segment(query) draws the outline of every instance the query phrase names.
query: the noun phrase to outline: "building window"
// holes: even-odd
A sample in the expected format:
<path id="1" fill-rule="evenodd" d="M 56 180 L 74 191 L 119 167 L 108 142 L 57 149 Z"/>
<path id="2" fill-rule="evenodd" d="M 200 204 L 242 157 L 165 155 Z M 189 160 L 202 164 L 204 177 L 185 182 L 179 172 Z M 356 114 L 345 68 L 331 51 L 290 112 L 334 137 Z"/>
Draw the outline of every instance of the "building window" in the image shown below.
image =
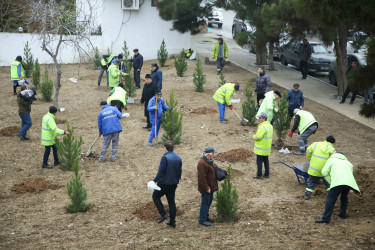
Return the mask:
<path id="1" fill-rule="evenodd" d="M 152 7 L 156 7 L 156 1 L 158 0 L 151 0 L 151 5 Z"/>

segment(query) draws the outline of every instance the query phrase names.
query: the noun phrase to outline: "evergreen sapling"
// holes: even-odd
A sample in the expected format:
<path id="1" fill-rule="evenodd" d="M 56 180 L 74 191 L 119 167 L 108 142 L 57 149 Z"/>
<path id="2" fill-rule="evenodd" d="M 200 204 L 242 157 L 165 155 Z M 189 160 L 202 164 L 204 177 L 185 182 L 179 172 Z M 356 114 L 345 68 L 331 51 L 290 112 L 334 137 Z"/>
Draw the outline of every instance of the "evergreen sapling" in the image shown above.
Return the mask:
<path id="1" fill-rule="evenodd" d="M 176 67 L 176 72 L 178 76 L 182 77 L 184 73 L 187 69 L 187 62 L 186 62 L 184 49 L 183 48 L 179 55 L 177 59 L 175 57 L 174 63 L 175 69 Z"/>
<path id="2" fill-rule="evenodd" d="M 166 45 L 164 39 L 163 40 L 161 44 L 160 48 L 157 52 L 157 58 L 159 63 L 161 67 L 165 67 L 164 66 L 168 57 L 168 52 L 166 48 Z"/>
<path id="3" fill-rule="evenodd" d="M 49 77 L 47 69 L 45 69 L 44 78 L 42 83 L 41 84 L 41 91 L 43 96 L 45 100 L 46 101 L 48 102 L 52 100 L 53 89 L 54 85 L 52 81 Z"/>
<path id="4" fill-rule="evenodd" d="M 242 113 L 243 117 L 249 121 L 248 124 L 248 125 L 252 125 L 255 123 L 256 119 L 256 106 L 255 101 L 252 97 L 253 93 L 252 87 L 251 89 L 249 82 L 246 82 L 245 93 L 247 99 L 242 105 Z"/>
<path id="5" fill-rule="evenodd" d="M 232 171 L 231 165 L 229 165 L 227 170 L 228 174 L 224 180 L 224 183 L 221 184 L 221 188 L 222 189 L 217 192 L 215 197 L 217 202 L 216 201 L 216 206 L 218 217 L 218 221 L 221 222 L 226 222 L 233 221 L 237 218 L 236 214 L 238 207 L 238 193 L 235 187 L 233 187 L 231 180 L 231 169 Z"/>
<path id="6" fill-rule="evenodd" d="M 35 89 L 39 89 L 40 87 L 40 64 L 39 66 L 38 58 L 35 60 L 34 69 L 32 73 L 32 81 L 34 85 Z"/>
<path id="7" fill-rule="evenodd" d="M 29 46 L 28 41 L 27 41 L 24 48 L 24 56 L 23 65 L 25 72 L 26 78 L 28 78 L 32 76 L 32 73 L 34 65 L 34 61 L 33 56 L 31 53 L 31 49 Z"/>
<path id="8" fill-rule="evenodd" d="M 123 88 L 124 88 L 127 93 L 128 96 L 130 97 L 134 97 L 136 93 L 136 87 L 133 81 L 133 78 L 131 74 L 132 63 L 130 61 L 126 61 L 126 66 L 125 73 L 127 74 L 124 78 L 125 83 Z"/>
<path id="9" fill-rule="evenodd" d="M 124 60 L 125 63 L 127 61 L 130 54 L 129 49 L 127 46 L 127 43 L 124 39 L 124 44 L 122 48 L 123 52 Z"/>
<path id="10" fill-rule="evenodd" d="M 197 57 L 195 69 L 195 71 L 193 74 L 193 82 L 195 87 L 195 91 L 199 92 L 203 92 L 203 85 L 205 84 L 206 80 L 204 75 L 203 74 L 203 70 L 200 58 L 198 57 Z"/>
<path id="11" fill-rule="evenodd" d="M 162 122 L 161 125 L 165 132 L 163 135 L 162 139 L 163 143 L 164 143 L 169 140 L 173 142 L 175 145 L 180 144 L 181 140 L 182 130 L 182 113 L 180 112 L 176 109 L 178 102 L 174 95 L 174 91 L 172 88 L 172 92 L 171 92 L 169 101 L 166 101 L 167 105 L 171 109 L 167 110 L 165 116 L 162 116 L 161 119 Z"/>
<path id="12" fill-rule="evenodd" d="M 101 61 L 98 48 L 96 47 L 94 48 L 94 52 L 93 65 L 95 69 L 98 69 L 100 66 L 100 61 Z"/>
<path id="13" fill-rule="evenodd" d="M 275 127 L 278 138 L 277 144 L 280 148 L 284 145 L 283 140 L 284 139 L 285 139 L 290 127 L 291 118 L 290 117 L 288 113 L 288 109 L 289 105 L 287 100 L 286 99 L 287 93 L 285 90 L 279 102 L 278 110 L 275 114 Z"/>
<path id="14" fill-rule="evenodd" d="M 219 88 L 225 84 L 226 84 L 226 82 L 224 74 L 221 72 L 220 71 L 220 75 L 219 78 L 220 76 L 220 81 L 218 86 Z"/>

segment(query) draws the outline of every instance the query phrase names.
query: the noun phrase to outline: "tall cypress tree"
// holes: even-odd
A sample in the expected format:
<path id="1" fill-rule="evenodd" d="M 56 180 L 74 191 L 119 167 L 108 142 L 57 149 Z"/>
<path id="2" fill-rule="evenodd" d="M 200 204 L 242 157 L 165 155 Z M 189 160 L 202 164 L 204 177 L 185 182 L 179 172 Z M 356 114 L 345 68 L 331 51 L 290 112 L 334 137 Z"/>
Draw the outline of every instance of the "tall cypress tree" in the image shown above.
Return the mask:
<path id="1" fill-rule="evenodd" d="M 38 57 L 35 61 L 34 69 L 32 73 L 32 81 L 35 87 L 35 89 L 41 88 L 40 87 L 40 66 L 38 61 Z"/>

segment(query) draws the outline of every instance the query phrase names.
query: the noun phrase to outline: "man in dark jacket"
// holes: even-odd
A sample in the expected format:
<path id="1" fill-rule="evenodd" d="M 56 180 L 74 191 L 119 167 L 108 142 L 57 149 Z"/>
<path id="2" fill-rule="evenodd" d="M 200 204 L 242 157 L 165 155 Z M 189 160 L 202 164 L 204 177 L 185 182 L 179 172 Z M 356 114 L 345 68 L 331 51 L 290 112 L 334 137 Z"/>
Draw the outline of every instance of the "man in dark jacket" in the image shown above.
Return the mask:
<path id="1" fill-rule="evenodd" d="M 170 215 L 170 221 L 166 224 L 174 228 L 176 227 L 175 216 L 176 218 L 175 192 L 178 184 L 181 178 L 182 172 L 182 161 L 180 156 L 173 152 L 174 148 L 174 145 L 172 141 L 167 141 L 164 145 L 164 151 L 165 153 L 161 159 L 158 171 L 156 176 L 153 181 L 159 186 L 161 190 L 155 190 L 152 196 L 154 203 L 158 210 L 161 216 L 161 217 L 157 223 L 161 223 L 167 219 L 168 217 L 161 201 L 161 197 L 165 195 L 167 199 L 169 207 Z"/>
<path id="2" fill-rule="evenodd" d="M 116 159 L 117 150 L 119 141 L 119 135 L 122 130 L 121 122 L 119 121 L 122 117 L 122 113 L 115 107 L 108 105 L 106 101 L 102 101 L 99 105 L 103 108 L 98 117 L 99 136 L 103 135 L 103 142 L 101 154 L 98 162 L 104 162 L 106 157 L 106 152 L 111 142 L 112 142 L 112 149 L 111 160 L 113 163 Z"/>
<path id="3" fill-rule="evenodd" d="M 144 114 L 147 118 L 147 125 L 142 128 L 144 128 L 149 130 L 150 131 L 152 126 L 149 116 L 149 112 L 147 109 L 148 103 L 151 98 L 155 96 L 155 94 L 157 91 L 157 87 L 155 83 L 153 83 L 152 78 L 153 77 L 149 74 L 146 74 L 145 77 L 145 83 L 143 88 L 142 95 L 140 103 L 144 104 Z"/>
<path id="4" fill-rule="evenodd" d="M 198 185 L 198 189 L 201 194 L 201 201 L 199 219 L 199 224 L 205 226 L 211 226 L 214 221 L 213 219 L 209 217 L 209 211 L 213 198 L 213 193 L 218 190 L 218 185 L 214 168 L 216 166 L 213 159 L 216 152 L 213 147 L 207 147 L 203 152 L 201 158 L 198 163 L 197 167 Z M 223 171 L 227 174 L 225 170 Z"/>
<path id="5" fill-rule="evenodd" d="M 300 47 L 300 60 L 301 58 L 300 65 L 301 72 L 302 74 L 302 78 L 300 79 L 305 79 L 307 78 L 308 70 L 308 64 L 310 64 L 311 55 L 312 53 L 312 49 L 307 39 L 303 39 L 303 43 Z"/>
<path id="6" fill-rule="evenodd" d="M 348 83 L 348 85 L 345 91 L 341 101 L 340 104 L 345 103 L 345 101 L 348 96 L 350 92 L 352 92 L 352 96 L 351 99 L 350 104 L 353 104 L 356 98 L 357 92 L 358 91 L 353 88 L 350 88 Z M 348 68 L 346 72 L 346 75 L 347 79 L 352 70 L 356 68 L 357 67 L 357 63 L 356 61 L 352 61 L 350 66 Z"/>
<path id="7" fill-rule="evenodd" d="M 31 110 L 31 105 L 33 101 L 34 99 L 35 101 L 35 91 L 32 89 L 27 90 L 27 86 L 23 86 L 21 87 L 21 91 L 19 94 L 17 98 L 19 115 L 22 121 L 22 125 L 21 129 L 17 135 L 20 139 L 21 140 L 29 140 L 29 137 L 25 136 L 28 130 L 32 125 L 32 122 L 30 114 Z"/>
<path id="8" fill-rule="evenodd" d="M 259 103 L 259 99 L 260 100 L 265 98 L 265 93 L 266 93 L 270 90 L 271 84 L 270 77 L 265 71 L 264 67 L 262 66 L 258 68 L 258 73 L 256 80 L 256 84 L 254 90 L 254 96 L 256 93 L 257 97 L 257 103 Z"/>
<path id="9" fill-rule="evenodd" d="M 140 75 L 141 69 L 143 65 L 143 56 L 140 54 L 139 53 L 138 49 L 135 49 L 133 50 L 134 54 L 133 61 L 134 77 L 134 81 L 137 89 L 141 88 L 140 87 Z"/>
<path id="10" fill-rule="evenodd" d="M 300 84 L 296 83 L 293 85 L 293 89 L 289 90 L 287 95 L 286 99 L 289 103 L 288 109 L 288 113 L 291 118 L 294 116 L 294 109 L 302 109 L 304 106 L 304 98 L 303 93 L 300 89 L 299 91 L 299 85 Z"/>
<path id="11" fill-rule="evenodd" d="M 159 68 L 156 62 L 151 64 L 151 73 L 150 73 L 152 76 L 153 82 L 157 85 L 158 91 L 161 91 L 162 87 L 162 72 Z"/>

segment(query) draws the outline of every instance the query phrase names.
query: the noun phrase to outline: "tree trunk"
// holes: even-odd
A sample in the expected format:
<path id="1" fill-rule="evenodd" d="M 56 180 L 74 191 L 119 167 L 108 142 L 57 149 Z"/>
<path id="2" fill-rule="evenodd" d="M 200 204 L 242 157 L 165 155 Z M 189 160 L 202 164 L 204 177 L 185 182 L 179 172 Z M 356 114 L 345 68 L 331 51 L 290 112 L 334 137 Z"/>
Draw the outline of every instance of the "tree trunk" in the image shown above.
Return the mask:
<path id="1" fill-rule="evenodd" d="M 269 42 L 269 54 L 268 58 L 269 56 L 268 60 L 269 70 L 275 70 L 273 56 L 274 44 L 273 42 Z"/>
<path id="2" fill-rule="evenodd" d="M 265 44 L 261 44 L 256 46 L 256 64 L 259 65 L 267 65 L 267 61 L 266 56 L 267 55 L 266 46 Z"/>
<path id="3" fill-rule="evenodd" d="M 347 80 L 345 74 L 348 65 L 347 56 L 347 29 L 345 24 L 341 22 L 339 24 L 339 30 L 338 37 L 339 38 L 334 41 L 336 53 L 337 59 L 336 57 L 337 67 L 337 88 L 338 96 L 342 96 L 347 85 Z"/>
<path id="4" fill-rule="evenodd" d="M 61 65 L 58 63 L 56 58 L 54 58 L 54 61 L 56 69 L 56 81 L 54 85 L 55 87 L 55 89 L 53 101 L 55 107 L 58 107 L 58 101 L 59 91 L 61 87 L 61 82 L 60 84 L 61 78 L 61 73 L 62 75 L 61 69 Z"/>

